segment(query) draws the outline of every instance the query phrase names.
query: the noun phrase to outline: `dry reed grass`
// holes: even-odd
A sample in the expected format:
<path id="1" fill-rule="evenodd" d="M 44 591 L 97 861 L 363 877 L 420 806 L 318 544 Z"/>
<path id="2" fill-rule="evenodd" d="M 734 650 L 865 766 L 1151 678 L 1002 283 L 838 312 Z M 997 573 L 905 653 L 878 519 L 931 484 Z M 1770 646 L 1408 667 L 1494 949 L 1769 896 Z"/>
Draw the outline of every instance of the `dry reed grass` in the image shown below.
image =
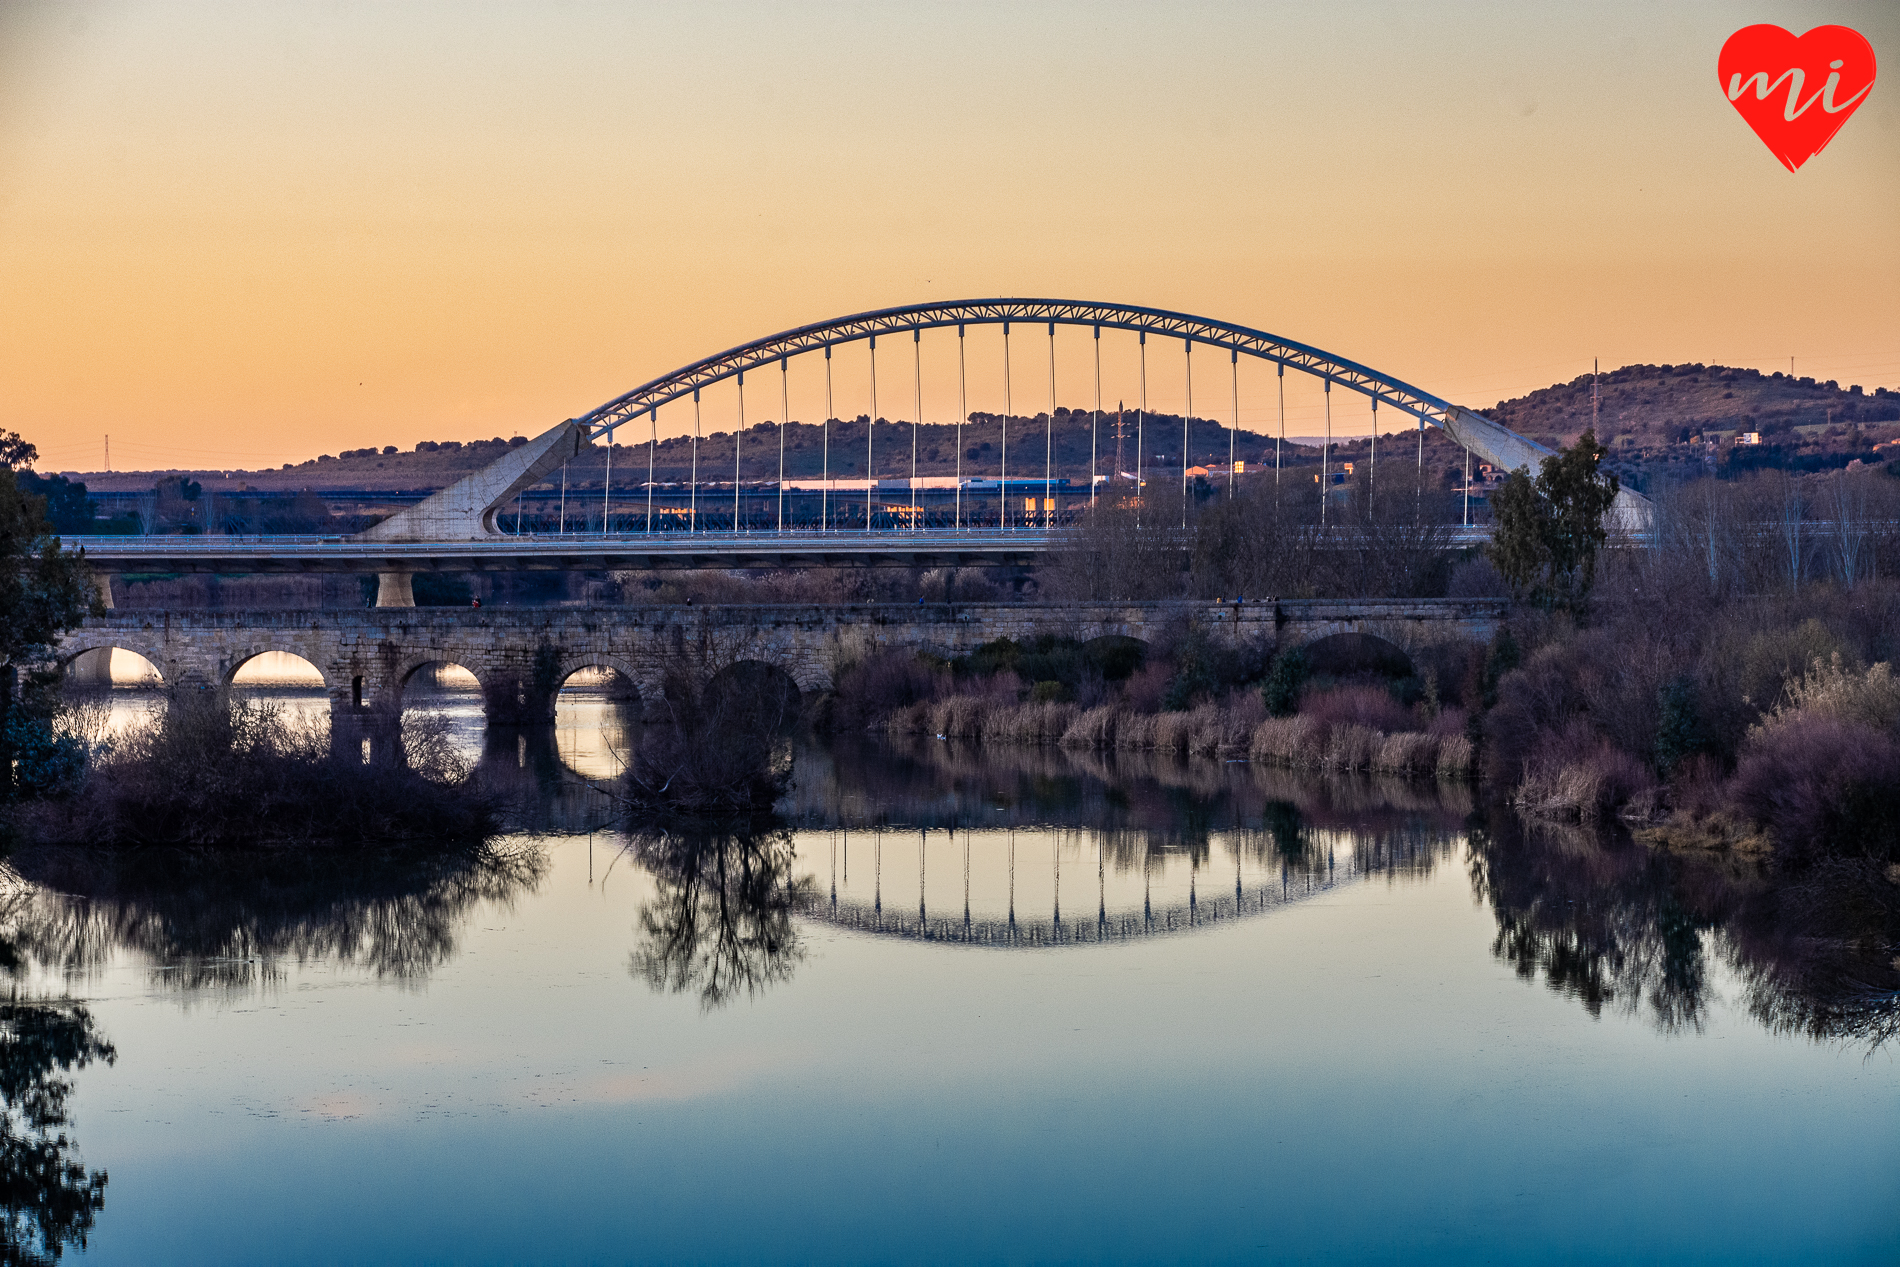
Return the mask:
<path id="1" fill-rule="evenodd" d="M 1604 742 L 1592 751 L 1525 762 L 1524 773 L 1513 796 L 1513 803 L 1531 814 L 1591 821 L 1606 817 L 1654 783 L 1642 762 Z"/>
<path id="2" fill-rule="evenodd" d="M 1369 698 L 1328 699 L 1337 692 L 1314 697 L 1321 705 L 1316 714 L 1269 719 L 1257 694 L 1249 692 L 1187 711 L 1150 713 L 1112 703 L 1089 708 L 1058 702 L 1014 702 L 994 694 L 962 694 L 906 705 L 888 713 L 879 727 L 890 734 L 917 734 L 1003 745 L 1058 745 L 1069 750 L 1167 753 L 1211 757 L 1238 757 L 1296 768 L 1375 772 L 1457 780 L 1471 777 L 1473 751 L 1460 710 L 1446 710 L 1420 731 L 1418 719 L 1385 696 L 1385 705 Z M 1355 719 L 1375 717 L 1403 729 L 1386 730 Z"/>

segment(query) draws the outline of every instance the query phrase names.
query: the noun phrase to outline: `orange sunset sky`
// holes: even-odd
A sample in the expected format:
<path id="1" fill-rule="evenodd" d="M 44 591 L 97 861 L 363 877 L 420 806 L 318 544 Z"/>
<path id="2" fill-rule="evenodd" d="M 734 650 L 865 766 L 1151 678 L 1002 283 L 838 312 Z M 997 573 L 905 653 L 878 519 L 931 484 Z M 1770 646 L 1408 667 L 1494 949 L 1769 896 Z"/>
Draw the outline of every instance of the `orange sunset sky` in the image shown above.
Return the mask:
<path id="1" fill-rule="evenodd" d="M 1309 342 L 1477 408 L 1604 365 L 1701 361 L 1775 368 L 1866 385 L 1900 385 L 1900 83 L 1881 82 L 1825 152 L 1791 175 L 1743 123 L 1716 86 L 1716 52 L 1740 25 L 1854 25 L 1900 75 L 1900 6 L 1881 4 L 978 4 L 30 3 L 0 2 L 0 423 L 39 444 L 42 470 L 98 470 L 109 432 L 114 468 L 255 468 L 366 445 L 534 433 L 693 359 L 780 328 L 888 304 L 1006 294 L 1109 300 L 1187 310 Z M 949 421 L 956 409 L 954 335 L 924 343 L 925 415 Z M 998 408 L 994 339 L 971 333 L 971 408 Z M 1062 404 L 1087 405 L 1085 331 L 1058 346 Z M 1047 406 L 1047 350 L 1035 351 L 1014 400 L 1019 413 Z M 1225 417 L 1225 365 L 1196 366 L 1196 408 Z M 838 414 L 864 410 L 861 363 L 840 352 Z M 1107 394 L 1132 396 L 1131 339 L 1107 348 Z M 1156 408 L 1180 407 L 1179 346 L 1150 378 Z M 815 370 L 793 369 L 793 417 L 822 416 Z M 900 360 L 879 412 L 909 417 L 912 367 Z M 1246 368 L 1244 422 L 1264 419 L 1270 370 Z M 1288 429 L 1310 433 L 1311 398 L 1299 397 Z M 707 427 L 725 425 L 732 401 L 709 399 Z M 678 409 L 662 413 L 662 434 L 691 427 Z M 775 389 L 747 417 L 776 417 Z"/>

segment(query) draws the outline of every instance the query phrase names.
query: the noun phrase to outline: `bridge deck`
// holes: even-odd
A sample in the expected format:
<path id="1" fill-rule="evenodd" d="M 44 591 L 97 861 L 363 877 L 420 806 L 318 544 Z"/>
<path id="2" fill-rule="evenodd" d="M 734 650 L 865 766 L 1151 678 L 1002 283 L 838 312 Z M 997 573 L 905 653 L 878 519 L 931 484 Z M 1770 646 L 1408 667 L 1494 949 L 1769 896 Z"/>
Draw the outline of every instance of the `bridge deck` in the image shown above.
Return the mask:
<path id="1" fill-rule="evenodd" d="M 214 536 L 76 537 L 67 541 L 68 548 L 81 548 L 98 572 L 218 573 L 551 571 L 767 568 L 857 566 L 940 567 L 1030 565 L 1068 539 L 1066 531 L 1039 529 L 924 530 L 914 531 L 788 531 L 531 535 L 420 543 L 367 541 L 317 536 Z M 1487 528 L 1452 529 L 1448 541 L 1456 547 L 1488 540 Z"/>

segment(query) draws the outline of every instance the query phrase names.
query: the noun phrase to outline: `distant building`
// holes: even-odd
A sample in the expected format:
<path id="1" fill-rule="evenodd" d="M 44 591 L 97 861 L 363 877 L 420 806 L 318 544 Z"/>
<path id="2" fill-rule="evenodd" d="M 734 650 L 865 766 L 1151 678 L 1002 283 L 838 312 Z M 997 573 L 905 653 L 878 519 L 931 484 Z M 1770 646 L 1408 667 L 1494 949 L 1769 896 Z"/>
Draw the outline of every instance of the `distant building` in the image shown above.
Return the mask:
<path id="1" fill-rule="evenodd" d="M 1737 438 L 1736 443 L 1740 445 L 1759 445 L 1763 442 L 1760 432 L 1750 431 L 1741 433 Z"/>

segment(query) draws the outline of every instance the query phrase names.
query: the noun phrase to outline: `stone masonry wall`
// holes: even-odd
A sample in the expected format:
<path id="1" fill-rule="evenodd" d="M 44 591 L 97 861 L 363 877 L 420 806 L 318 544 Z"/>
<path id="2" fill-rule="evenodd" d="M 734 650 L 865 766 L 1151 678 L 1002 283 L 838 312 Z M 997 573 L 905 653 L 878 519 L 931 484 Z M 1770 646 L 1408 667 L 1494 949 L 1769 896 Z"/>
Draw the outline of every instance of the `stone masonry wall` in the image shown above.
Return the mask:
<path id="1" fill-rule="evenodd" d="M 491 722 L 549 721 L 560 683 L 580 667 L 616 670 L 647 702 L 657 700 L 666 671 L 685 662 L 713 670 L 746 659 L 785 669 L 803 692 L 829 690 L 839 667 L 883 648 L 906 648 L 954 656 L 995 638 L 1054 633 L 1084 640 L 1113 633 L 1150 640 L 1194 621 L 1215 637 L 1297 646 L 1340 631 L 1373 634 L 1409 651 L 1450 638 L 1489 639 L 1504 611 L 1498 600 L 1284 601 L 1272 604 L 1185 602 L 1066 605 L 992 604 L 589 607 L 528 609 L 396 608 L 323 611 L 115 611 L 86 623 L 62 642 L 57 657 L 62 664 L 89 650 L 111 647 L 134 651 L 151 661 L 168 683 L 223 688 L 246 661 L 266 651 L 288 652 L 310 662 L 324 676 L 334 716 L 398 714 L 404 685 L 424 665 L 449 662 L 470 670 L 482 685 Z"/>

